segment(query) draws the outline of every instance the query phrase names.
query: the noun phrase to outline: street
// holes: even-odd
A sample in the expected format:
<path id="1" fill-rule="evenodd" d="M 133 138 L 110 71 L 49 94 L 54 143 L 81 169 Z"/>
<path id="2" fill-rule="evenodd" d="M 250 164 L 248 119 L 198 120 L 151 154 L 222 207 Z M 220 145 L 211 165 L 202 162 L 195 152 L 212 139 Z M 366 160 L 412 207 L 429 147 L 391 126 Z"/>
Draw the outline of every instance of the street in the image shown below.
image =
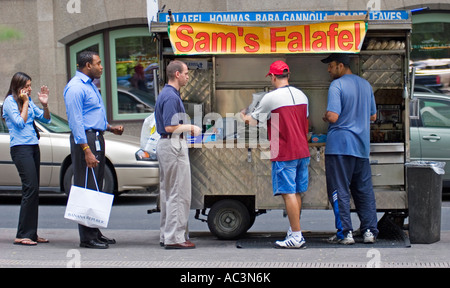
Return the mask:
<path id="1" fill-rule="evenodd" d="M 156 207 L 156 197 L 150 194 L 142 193 L 135 193 L 130 195 L 124 194 L 115 198 L 110 218 L 108 229 L 117 230 L 123 229 L 130 230 L 159 230 L 159 213 L 148 214 L 147 211 Z M 39 222 L 39 229 L 75 229 L 77 225 L 69 220 L 63 218 L 67 199 L 65 195 L 57 194 L 44 194 L 40 199 Z M 332 211 L 328 210 L 304 210 L 302 213 L 302 230 L 315 231 L 334 231 L 334 223 Z M 249 232 L 283 232 L 287 229 L 288 221 L 283 215 L 283 210 L 272 210 L 257 217 L 255 222 Z M 1 221 L 0 228 L 16 228 L 17 224 L 21 197 L 17 194 L 13 196 L 0 194 L 0 217 Z M 450 231 L 450 196 L 444 195 L 442 202 L 442 210 L 441 231 Z M 209 232 L 207 223 L 194 219 L 195 211 L 191 211 L 189 225 L 190 231 Z M 352 213 L 353 224 L 357 229 L 359 221 L 355 213 Z M 200 218 L 206 219 L 206 216 L 201 215 Z M 380 218 L 384 213 L 379 213 Z"/>
<path id="2" fill-rule="evenodd" d="M 383 247 L 374 249 L 369 246 L 360 246 L 332 248 L 312 246 L 301 250 L 288 250 L 268 248 L 238 249 L 235 241 L 224 241 L 218 240 L 210 234 L 206 223 L 194 219 L 194 210 L 191 214 L 190 224 L 191 240 L 197 245 L 197 249 L 182 251 L 178 250 L 172 251 L 166 250 L 159 246 L 159 213 L 147 214 L 147 210 L 155 207 L 155 197 L 143 195 L 123 195 L 115 200 L 108 229 L 101 229 L 105 235 L 116 239 L 118 243 L 105 250 L 94 250 L 79 248 L 78 230 L 75 224 L 63 218 L 66 200 L 64 196 L 42 196 L 40 202 L 39 235 L 50 240 L 49 244 L 40 244 L 36 247 L 25 247 L 12 244 L 15 236 L 19 209 L 20 197 L 0 196 L 0 252 L 0 267 L 80 267 L 89 268 L 93 267 L 178 268 L 284 268 L 311 267 L 317 268 L 350 267 L 372 267 L 372 263 L 377 267 L 450 267 L 450 202 L 444 200 L 442 206 L 441 241 L 431 244 L 414 244 L 410 247 Z M 284 237 L 288 222 L 281 210 L 273 210 L 258 217 L 249 232 L 250 237 Z M 332 233 L 334 229 L 332 211 L 306 210 L 302 212 L 302 231 L 316 233 L 326 231 Z M 358 227 L 358 218 L 354 215 L 354 227 Z"/>
<path id="3" fill-rule="evenodd" d="M 156 197 L 145 194 L 124 194 L 115 198 L 108 229 L 156 230 L 159 230 L 159 213 L 148 214 L 147 210 L 155 208 L 156 204 Z M 70 221 L 63 218 L 65 207 L 67 200 L 64 195 L 54 194 L 46 194 L 40 197 L 39 224 L 39 229 L 73 229 L 77 226 Z M 250 232 L 278 232 L 285 231 L 279 227 L 287 227 L 288 221 L 283 215 L 283 210 L 272 210 L 265 214 L 258 216 Z M 1 228 L 16 228 L 20 204 L 20 196 L 0 196 L 0 219 L 2 219 Z M 333 230 L 332 211 L 311 211 L 305 210 L 304 213 L 307 218 L 304 222 L 304 229 L 322 231 Z M 198 231 L 205 232 L 209 231 L 207 224 L 198 220 L 194 219 L 195 211 L 191 211 L 189 226 L 191 231 Z M 313 213 L 312 218 L 306 215 Z M 200 218 L 206 218 L 203 214 Z"/>

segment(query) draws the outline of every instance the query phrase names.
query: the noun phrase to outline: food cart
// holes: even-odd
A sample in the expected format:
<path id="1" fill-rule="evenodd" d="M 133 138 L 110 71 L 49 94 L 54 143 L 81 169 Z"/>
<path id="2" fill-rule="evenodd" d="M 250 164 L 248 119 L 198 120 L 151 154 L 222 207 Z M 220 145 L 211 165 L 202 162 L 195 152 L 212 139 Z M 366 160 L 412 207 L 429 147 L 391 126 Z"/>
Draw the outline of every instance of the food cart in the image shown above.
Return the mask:
<path id="1" fill-rule="evenodd" d="M 287 11 L 281 12 L 173 13 L 160 13 L 158 22 L 152 22 L 151 30 L 158 42 L 159 64 L 159 86 L 166 84 L 165 67 L 172 59 L 179 59 L 188 64 L 190 81 L 181 91 L 181 96 L 192 122 L 204 128 L 203 141 L 191 141 L 190 154 L 192 181 L 192 209 L 196 210 L 196 218 L 208 222 L 209 230 L 220 239 L 233 239 L 245 233 L 252 225 L 257 215 L 273 209 L 284 209 L 283 198 L 272 196 L 271 165 L 268 155 L 269 149 L 265 127 L 252 128 L 245 125 L 238 116 L 241 109 L 252 105 L 258 94 L 272 90 L 270 83 L 265 77 L 271 63 L 277 60 L 284 60 L 291 69 L 290 84 L 301 89 L 308 96 L 311 139 L 309 146 L 311 157 L 309 172 L 309 187 L 302 200 L 302 209 L 332 209 L 327 197 L 325 174 L 324 155 L 327 124 L 321 119 L 326 110 L 328 89 L 331 81 L 327 71 L 327 66 L 319 61 L 332 52 L 350 52 L 352 72 L 368 80 L 372 85 L 378 109 L 378 120 L 371 124 L 371 152 L 370 157 L 376 201 L 377 211 L 389 213 L 400 220 L 407 216 L 408 206 L 405 176 L 405 164 L 409 159 L 409 114 L 410 86 L 409 63 L 411 16 L 409 11 L 334 11 L 304 12 Z"/>

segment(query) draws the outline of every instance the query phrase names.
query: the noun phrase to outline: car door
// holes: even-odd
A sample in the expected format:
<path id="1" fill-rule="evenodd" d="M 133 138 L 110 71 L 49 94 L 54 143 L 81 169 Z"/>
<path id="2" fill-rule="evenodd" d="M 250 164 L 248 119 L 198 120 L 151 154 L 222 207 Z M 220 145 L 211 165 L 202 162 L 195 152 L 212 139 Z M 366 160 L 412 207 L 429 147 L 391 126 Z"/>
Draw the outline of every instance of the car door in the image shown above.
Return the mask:
<path id="1" fill-rule="evenodd" d="M 10 138 L 9 131 L 3 118 L 0 118 L 0 171 L 1 169 L 0 178 L 0 186 L 21 186 L 21 181 L 19 175 L 10 155 Z"/>
<path id="2" fill-rule="evenodd" d="M 445 162 L 445 172 L 444 180 L 450 180 L 450 101 L 443 99 L 427 98 L 423 98 L 419 98 L 419 108 L 418 112 L 419 116 L 418 127 L 413 128 L 418 130 L 411 136 L 411 141 L 420 144 L 414 148 L 420 150 L 420 160 L 428 161 Z"/>
<path id="3" fill-rule="evenodd" d="M 22 185 L 20 177 L 16 167 L 10 156 L 10 137 L 8 128 L 3 118 L 1 118 L 0 123 L 0 185 L 2 189 L 20 189 Z M 51 174 L 51 166 L 47 165 L 47 163 L 51 163 L 51 143 L 47 133 L 41 133 L 40 146 L 41 156 L 40 179 L 40 186 L 48 186 L 49 181 Z"/>
<path id="4" fill-rule="evenodd" d="M 41 158 L 40 159 L 40 185 L 42 190 L 42 187 L 47 187 L 51 186 L 50 181 L 52 177 L 53 166 L 52 143 L 50 133 L 40 130 L 40 136 L 39 145 Z"/>

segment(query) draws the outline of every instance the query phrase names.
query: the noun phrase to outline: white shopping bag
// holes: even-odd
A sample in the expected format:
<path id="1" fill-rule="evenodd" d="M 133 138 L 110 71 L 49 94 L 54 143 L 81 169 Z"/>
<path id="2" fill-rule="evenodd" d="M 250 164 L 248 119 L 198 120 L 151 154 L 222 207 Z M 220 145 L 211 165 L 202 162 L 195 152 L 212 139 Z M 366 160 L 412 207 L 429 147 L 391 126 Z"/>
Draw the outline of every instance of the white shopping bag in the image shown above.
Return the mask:
<path id="1" fill-rule="evenodd" d="M 112 205 L 114 197 L 114 195 L 102 192 L 98 190 L 98 186 L 94 175 L 95 183 L 96 181 L 97 190 L 86 189 L 87 183 L 87 171 L 86 173 L 86 183 L 84 188 L 72 185 L 67 204 L 64 218 L 71 220 L 88 227 L 95 228 L 106 228 L 108 224 Z M 94 173 L 93 167 L 92 169 L 92 173 Z"/>

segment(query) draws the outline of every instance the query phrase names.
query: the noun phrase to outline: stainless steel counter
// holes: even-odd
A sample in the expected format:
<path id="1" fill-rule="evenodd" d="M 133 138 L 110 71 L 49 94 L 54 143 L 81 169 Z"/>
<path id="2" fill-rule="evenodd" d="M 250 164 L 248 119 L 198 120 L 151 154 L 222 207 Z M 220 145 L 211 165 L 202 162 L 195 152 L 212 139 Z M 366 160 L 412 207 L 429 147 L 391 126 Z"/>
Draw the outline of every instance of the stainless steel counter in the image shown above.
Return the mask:
<path id="1" fill-rule="evenodd" d="M 191 144 L 190 155 L 192 179 L 192 209 L 202 209 L 207 208 L 208 197 L 249 197 L 254 200 L 255 209 L 284 209 L 284 203 L 281 197 L 274 197 L 272 193 L 271 164 L 268 146 L 254 146 L 250 143 L 241 143 L 229 141 L 227 142 L 211 142 L 203 144 Z M 407 201 L 406 192 L 402 186 L 404 182 L 404 162 L 392 164 L 392 160 L 379 161 L 372 166 L 372 175 L 378 210 L 407 209 Z M 310 143 L 311 162 L 309 169 L 309 187 L 303 198 L 303 209 L 331 209 L 326 190 L 325 161 L 325 143 Z M 403 143 L 376 143 L 371 145 L 372 156 L 390 159 L 395 155 L 401 158 L 394 161 L 403 161 Z"/>

